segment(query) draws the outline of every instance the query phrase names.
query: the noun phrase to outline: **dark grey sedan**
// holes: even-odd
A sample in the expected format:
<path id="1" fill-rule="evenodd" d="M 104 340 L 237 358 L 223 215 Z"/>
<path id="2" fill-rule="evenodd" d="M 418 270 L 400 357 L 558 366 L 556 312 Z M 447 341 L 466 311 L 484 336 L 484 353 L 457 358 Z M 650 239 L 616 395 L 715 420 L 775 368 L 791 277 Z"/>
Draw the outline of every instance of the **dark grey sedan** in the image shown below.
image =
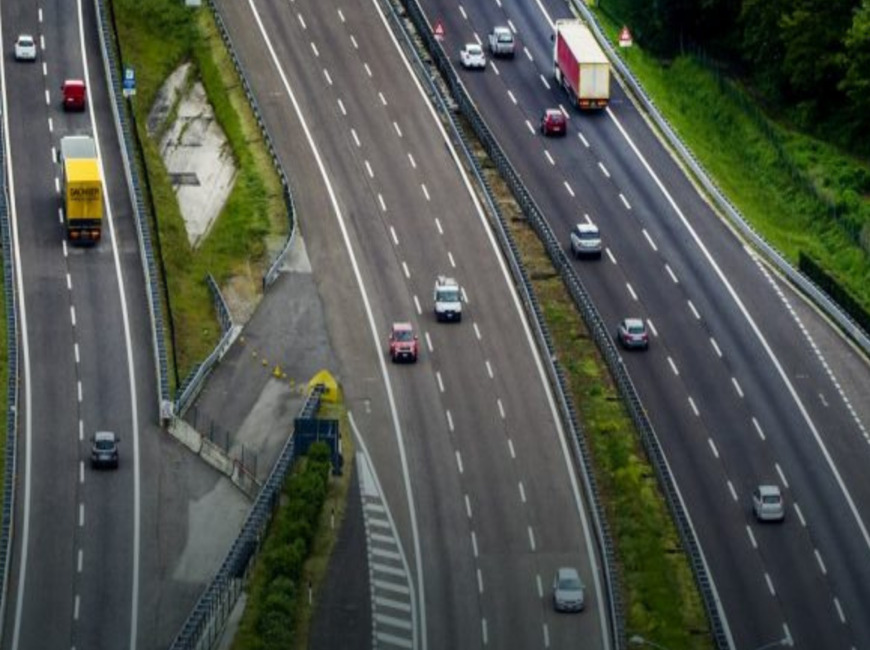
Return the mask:
<path id="1" fill-rule="evenodd" d="M 113 432 L 105 431 L 97 431 L 92 438 L 91 463 L 92 468 L 117 468 L 119 464 L 118 444 L 120 440 Z"/>

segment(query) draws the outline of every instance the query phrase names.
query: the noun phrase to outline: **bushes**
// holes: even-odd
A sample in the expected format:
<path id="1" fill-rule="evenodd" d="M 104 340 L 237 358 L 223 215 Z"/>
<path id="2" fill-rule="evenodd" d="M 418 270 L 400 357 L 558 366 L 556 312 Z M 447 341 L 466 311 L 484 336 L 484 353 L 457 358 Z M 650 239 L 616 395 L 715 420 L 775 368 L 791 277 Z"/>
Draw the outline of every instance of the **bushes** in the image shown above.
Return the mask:
<path id="1" fill-rule="evenodd" d="M 314 443 L 301 467 L 288 478 L 282 496 L 282 503 L 276 516 L 255 569 L 246 610 L 233 646 L 234 650 L 253 650 L 282 649 L 290 647 L 294 633 L 300 599 L 306 597 L 307 588 L 301 583 L 304 564 L 309 555 L 319 519 L 327 493 L 330 470 L 330 454 L 328 446 L 322 443 Z"/>

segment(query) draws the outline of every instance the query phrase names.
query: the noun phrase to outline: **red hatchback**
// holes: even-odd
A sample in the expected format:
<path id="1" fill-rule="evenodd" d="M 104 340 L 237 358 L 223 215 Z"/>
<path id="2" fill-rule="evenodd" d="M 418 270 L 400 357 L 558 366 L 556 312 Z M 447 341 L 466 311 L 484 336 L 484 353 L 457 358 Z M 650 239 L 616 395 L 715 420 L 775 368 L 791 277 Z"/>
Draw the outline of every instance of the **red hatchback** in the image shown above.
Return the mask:
<path id="1" fill-rule="evenodd" d="M 61 87 L 63 106 L 64 110 L 71 111 L 84 111 L 86 106 L 86 89 L 84 81 L 77 79 L 66 79 Z"/>
<path id="2" fill-rule="evenodd" d="M 541 133 L 546 136 L 553 135 L 558 135 L 565 136 L 567 129 L 567 120 L 565 115 L 560 109 L 546 109 L 541 119 L 540 126 Z"/>

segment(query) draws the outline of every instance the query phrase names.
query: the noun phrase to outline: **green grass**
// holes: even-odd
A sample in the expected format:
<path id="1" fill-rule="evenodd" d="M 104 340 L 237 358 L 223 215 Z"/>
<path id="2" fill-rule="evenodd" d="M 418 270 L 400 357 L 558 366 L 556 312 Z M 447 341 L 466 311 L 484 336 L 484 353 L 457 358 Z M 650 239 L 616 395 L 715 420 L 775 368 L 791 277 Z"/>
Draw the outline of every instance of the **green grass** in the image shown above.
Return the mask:
<path id="1" fill-rule="evenodd" d="M 280 183 L 237 76 L 216 29 L 211 13 L 207 9 L 193 10 L 184 8 L 182 3 L 168 0 L 113 0 L 123 62 L 134 66 L 137 76 L 137 96 L 132 100 L 156 213 L 156 221 L 169 294 L 167 300 L 174 328 L 177 371 L 181 379 L 213 349 L 221 334 L 205 278 L 210 272 L 224 290 L 229 283 L 249 300 L 257 300 L 262 292 L 261 281 L 276 241 L 282 241 L 289 229 Z M 227 137 L 238 168 L 235 185 L 222 212 L 205 241 L 192 250 L 169 177 L 161 159 L 156 142 L 149 139 L 145 127 L 148 112 L 163 82 L 178 66 L 191 61 L 195 75 L 203 83 L 217 119 Z"/>
<path id="2" fill-rule="evenodd" d="M 664 66 L 636 47 L 622 52 L 625 60 L 658 107 L 730 199 L 737 205 L 747 220 L 796 267 L 800 250 L 810 255 L 843 284 L 864 307 L 870 309 L 870 167 L 866 161 L 857 160 L 824 143 L 770 121 L 751 101 L 741 86 L 720 76 L 690 57 L 681 57 Z M 834 217 L 835 205 L 840 216 Z"/>

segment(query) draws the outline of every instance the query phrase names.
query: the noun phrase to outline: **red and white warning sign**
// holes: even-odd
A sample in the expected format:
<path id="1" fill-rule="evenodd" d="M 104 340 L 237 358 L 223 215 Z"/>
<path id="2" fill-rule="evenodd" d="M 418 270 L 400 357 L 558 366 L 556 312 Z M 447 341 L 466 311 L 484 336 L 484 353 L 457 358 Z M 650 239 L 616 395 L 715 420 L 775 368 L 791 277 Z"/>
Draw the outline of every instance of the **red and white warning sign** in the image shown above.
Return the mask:
<path id="1" fill-rule="evenodd" d="M 443 41 L 445 35 L 445 31 L 442 21 L 438 20 L 435 25 L 434 32 L 435 38 L 440 41 Z"/>
<path id="2" fill-rule="evenodd" d="M 623 26 L 619 34 L 619 46 L 624 48 L 631 47 L 633 43 L 631 34 L 627 26 Z"/>

